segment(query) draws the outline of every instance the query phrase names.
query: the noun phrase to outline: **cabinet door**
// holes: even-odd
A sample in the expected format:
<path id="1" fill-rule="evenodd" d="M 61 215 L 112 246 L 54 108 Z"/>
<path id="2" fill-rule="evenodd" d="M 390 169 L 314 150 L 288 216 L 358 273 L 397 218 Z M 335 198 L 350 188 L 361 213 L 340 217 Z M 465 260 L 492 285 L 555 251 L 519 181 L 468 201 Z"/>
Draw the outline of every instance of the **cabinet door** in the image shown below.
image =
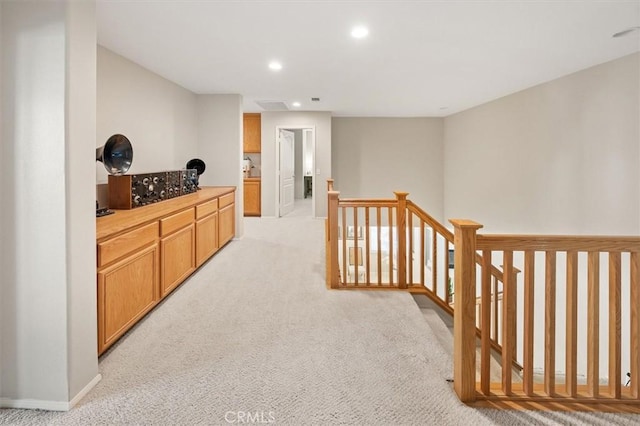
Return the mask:
<path id="1" fill-rule="evenodd" d="M 243 115 L 243 141 L 244 139 L 243 147 L 243 151 L 247 153 L 261 153 L 261 117 L 259 113 L 247 113 Z"/>
<path id="2" fill-rule="evenodd" d="M 260 191 L 260 181 L 244 181 L 244 216 L 261 216 Z"/>
<path id="3" fill-rule="evenodd" d="M 225 207 L 219 211 L 219 246 L 221 247 L 233 238 L 235 233 L 235 203 L 229 205 Z"/>
<path id="4" fill-rule="evenodd" d="M 195 270 L 195 237 L 194 226 L 193 224 L 180 230 L 161 240 L 161 263 L 162 267 L 161 290 L 161 296 L 165 296 L 179 284 Z"/>
<path id="5" fill-rule="evenodd" d="M 218 247 L 218 213 L 216 212 L 200 220 L 196 224 L 196 263 L 198 267 L 203 263 L 217 251 Z"/>
<path id="6" fill-rule="evenodd" d="M 158 297 L 159 268 L 158 263 L 158 244 L 154 245 L 135 254 L 97 273 L 98 285 L 98 353 L 101 354 L 137 321 L 157 303 Z"/>

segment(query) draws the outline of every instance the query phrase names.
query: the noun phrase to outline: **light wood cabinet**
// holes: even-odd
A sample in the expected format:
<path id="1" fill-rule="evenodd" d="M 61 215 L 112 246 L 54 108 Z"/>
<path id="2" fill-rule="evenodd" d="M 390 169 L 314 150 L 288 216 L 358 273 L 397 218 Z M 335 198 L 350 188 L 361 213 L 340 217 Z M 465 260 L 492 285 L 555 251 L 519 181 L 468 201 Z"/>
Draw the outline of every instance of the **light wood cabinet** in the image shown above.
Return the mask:
<path id="1" fill-rule="evenodd" d="M 159 299 L 158 288 L 159 277 L 158 256 L 158 243 L 154 244 L 124 259 L 113 265 L 98 272 L 97 280 L 98 312 L 98 352 L 101 353 L 114 342 L 151 309 L 155 306 Z"/>
<path id="2" fill-rule="evenodd" d="M 161 240 L 161 255 L 162 275 L 161 295 L 164 297 L 176 287 L 194 271 L 196 267 L 195 260 L 195 228 L 193 224 Z"/>
<path id="3" fill-rule="evenodd" d="M 167 295 L 181 283 L 224 244 L 233 238 L 235 231 L 235 187 L 205 188 L 196 193 L 132 210 L 115 210 L 116 214 L 96 219 L 97 255 L 98 354 L 101 354 Z"/>
<path id="4" fill-rule="evenodd" d="M 244 207 L 244 216 L 261 216 L 261 181 L 258 179 L 245 179 L 243 185 Z"/>
<path id="5" fill-rule="evenodd" d="M 196 222 L 196 265 L 200 266 L 219 249 L 218 240 L 218 213 L 217 211 Z"/>
<path id="6" fill-rule="evenodd" d="M 235 194 L 231 193 L 219 198 L 219 227 L 218 231 L 219 245 L 221 247 L 229 241 L 235 236 Z"/>
<path id="7" fill-rule="evenodd" d="M 261 153 L 261 115 L 258 113 L 245 113 L 243 116 L 243 151 L 246 153 Z"/>

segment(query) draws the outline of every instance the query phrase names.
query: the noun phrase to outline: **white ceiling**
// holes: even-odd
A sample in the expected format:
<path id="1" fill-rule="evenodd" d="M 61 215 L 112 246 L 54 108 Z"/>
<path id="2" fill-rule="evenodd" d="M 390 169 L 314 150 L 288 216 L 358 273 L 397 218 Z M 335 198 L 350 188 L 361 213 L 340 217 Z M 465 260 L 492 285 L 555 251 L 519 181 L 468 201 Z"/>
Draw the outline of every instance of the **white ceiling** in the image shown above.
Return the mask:
<path id="1" fill-rule="evenodd" d="M 243 95 L 245 112 L 260 112 L 255 100 L 283 101 L 290 106 L 293 101 L 301 101 L 300 110 L 332 111 L 334 116 L 445 116 L 597 64 L 640 51 L 640 36 L 638 32 L 623 38 L 612 38 L 612 34 L 640 24 L 640 1 L 552 1 L 548 0 L 528 1 L 362 1 L 314 0 L 156 1 L 98 0 L 97 11 L 99 44 L 198 94 L 235 93 Z M 355 24 L 365 24 L 369 29 L 369 38 L 354 40 L 349 33 Z M 266 67 L 273 58 L 282 61 L 283 69 L 276 73 Z M 311 103 L 310 97 L 321 97 L 321 102 Z"/>

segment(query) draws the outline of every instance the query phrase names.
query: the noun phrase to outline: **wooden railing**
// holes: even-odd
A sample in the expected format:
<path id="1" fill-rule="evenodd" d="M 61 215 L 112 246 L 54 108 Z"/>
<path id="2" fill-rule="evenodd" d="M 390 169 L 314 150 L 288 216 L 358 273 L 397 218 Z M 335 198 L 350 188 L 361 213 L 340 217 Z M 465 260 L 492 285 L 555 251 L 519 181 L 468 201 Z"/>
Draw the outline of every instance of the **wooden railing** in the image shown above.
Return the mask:
<path id="1" fill-rule="evenodd" d="M 333 180 L 328 180 L 328 217 L 326 223 L 327 287 L 334 289 L 398 289 L 425 294 L 444 311 L 452 315 L 454 298 L 453 283 L 454 270 L 451 255 L 454 251 L 454 234 L 429 214 L 407 198 L 407 192 L 395 192 L 394 199 L 348 199 L 339 197 L 339 192 L 334 190 Z M 491 267 L 494 299 L 489 308 L 492 313 L 490 321 L 485 322 L 490 332 L 493 355 L 501 353 L 500 339 L 503 323 L 499 320 L 501 303 L 497 301 L 503 287 L 503 273 L 498 267 Z M 512 365 L 518 371 L 522 367 L 514 358 Z M 476 333 L 479 337 L 482 324 L 478 321 Z M 481 265 L 482 257 L 477 254 L 476 261 Z"/>
<path id="2" fill-rule="evenodd" d="M 395 192 L 395 199 L 340 199 L 330 180 L 328 186 L 328 216 L 326 224 L 327 286 L 333 289 L 370 289 L 403 290 L 425 294 L 454 317 L 454 389 L 463 402 L 499 401 L 569 403 L 593 406 L 614 403 L 616 407 L 640 404 L 640 237 L 513 236 L 477 234 L 480 224 L 466 220 L 451 220 L 453 233 L 408 199 L 406 192 Z M 491 383 L 491 357 L 500 362 L 500 383 Z M 476 347 L 480 343 L 479 383 L 476 377 Z M 625 387 L 624 375 L 628 370 L 630 386 Z"/>
<path id="3" fill-rule="evenodd" d="M 476 383 L 475 368 L 462 367 L 458 373 L 461 384 L 460 399 L 468 402 L 476 399 L 546 401 L 588 404 L 640 404 L 640 237 L 505 235 L 476 235 L 480 225 L 467 221 L 452 220 L 456 236 L 462 243 L 459 262 L 456 266 L 456 278 L 459 266 L 462 279 L 456 283 L 456 316 L 460 312 L 475 314 L 477 291 L 481 293 L 481 323 L 492 315 L 483 302 L 491 299 L 491 259 L 500 258 L 504 265 L 504 286 L 502 306 L 502 383 L 490 384 L 490 351 L 489 336 L 482 334 L 481 345 L 481 381 Z M 518 354 L 522 357 L 523 375 L 514 381 L 511 369 L 504 366 Z M 522 318 L 523 331 L 521 340 L 515 337 L 515 318 Z M 475 347 L 476 339 L 467 336 L 459 349 Z M 463 321 L 460 326 L 467 329 L 466 336 L 475 329 L 475 318 L 473 322 Z M 522 283 L 512 272 L 518 263 L 523 271 Z M 483 263 L 478 269 L 475 262 L 476 250 L 482 253 Z M 534 369 L 535 356 L 543 357 L 542 368 Z M 514 291 L 519 286 L 525 289 L 520 300 Z M 630 374 L 628 387 L 624 386 L 626 371 Z M 542 354 L 536 354 L 535 347 L 544 347 Z M 558 352 L 564 351 L 564 361 Z M 464 357 L 460 351 L 455 357 Z M 476 268 L 480 272 L 476 281 Z"/>

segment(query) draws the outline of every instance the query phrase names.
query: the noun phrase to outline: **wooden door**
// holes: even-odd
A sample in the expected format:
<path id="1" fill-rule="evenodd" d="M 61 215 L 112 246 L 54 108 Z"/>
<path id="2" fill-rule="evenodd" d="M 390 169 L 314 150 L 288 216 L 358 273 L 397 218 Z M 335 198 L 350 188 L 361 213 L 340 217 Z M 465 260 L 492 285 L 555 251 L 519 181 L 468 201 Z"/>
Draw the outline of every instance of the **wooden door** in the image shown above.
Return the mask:
<path id="1" fill-rule="evenodd" d="M 235 234 L 235 204 L 231 204 L 219 210 L 219 243 L 220 247 L 221 247 L 233 238 Z"/>

